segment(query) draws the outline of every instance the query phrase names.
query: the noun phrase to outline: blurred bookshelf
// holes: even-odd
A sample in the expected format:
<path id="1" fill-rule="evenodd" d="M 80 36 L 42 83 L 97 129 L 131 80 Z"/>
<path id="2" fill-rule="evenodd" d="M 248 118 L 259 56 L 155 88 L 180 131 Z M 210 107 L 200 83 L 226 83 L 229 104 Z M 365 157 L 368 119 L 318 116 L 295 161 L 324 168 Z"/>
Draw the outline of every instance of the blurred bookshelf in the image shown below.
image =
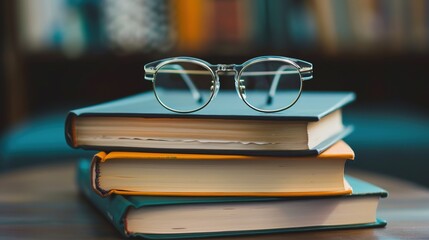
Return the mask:
<path id="1" fill-rule="evenodd" d="M 4 33 L 3 56 L 5 80 L 2 89 L 2 108 L 7 114 L 3 116 L 3 129 L 24 118 L 49 109 L 68 109 L 150 90 L 150 84 L 143 81 L 143 65 L 148 61 L 166 57 L 183 55 L 199 57 L 214 63 L 241 63 L 252 57 L 262 55 L 284 55 L 308 60 L 315 65 L 315 80 L 304 86 L 306 90 L 351 90 L 357 92 L 358 101 L 407 101 L 423 108 L 429 107 L 429 103 L 425 99 L 424 85 L 429 54 L 429 2 L 422 0 L 363 0 L 359 1 L 345 0 L 312 1 L 284 0 L 172 0 L 140 0 L 131 1 L 97 0 L 20 0 L 3 2 Z M 412 83 L 404 81 L 413 78 Z"/>
<path id="2" fill-rule="evenodd" d="M 207 1 L 195 0 L 155 1 L 151 0 L 131 1 L 97 0 L 80 1 L 76 0 L 19 0 L 17 6 L 20 45 L 26 52 L 35 53 L 50 51 L 61 53 L 69 57 L 76 57 L 92 54 L 114 52 L 122 54 L 144 54 L 156 52 L 173 54 L 236 55 L 247 54 L 254 51 L 264 52 L 268 49 L 280 52 L 296 51 L 311 54 L 315 52 L 322 54 L 370 54 L 374 52 L 411 52 L 418 53 L 428 50 L 429 26 L 429 4 L 423 0 L 408 1 L 404 0 L 364 0 L 360 1 L 344 0 L 313 1 L 283 0 L 211 0 Z"/>

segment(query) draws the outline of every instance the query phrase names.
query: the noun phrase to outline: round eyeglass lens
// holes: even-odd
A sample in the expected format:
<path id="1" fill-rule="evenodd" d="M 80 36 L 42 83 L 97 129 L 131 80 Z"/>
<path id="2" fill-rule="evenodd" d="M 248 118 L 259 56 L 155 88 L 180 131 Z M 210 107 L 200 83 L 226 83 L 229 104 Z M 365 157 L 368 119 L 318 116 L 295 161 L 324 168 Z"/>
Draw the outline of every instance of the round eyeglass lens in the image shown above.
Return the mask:
<path id="1" fill-rule="evenodd" d="M 154 88 L 157 98 L 163 105 L 171 110 L 181 112 L 191 112 L 199 109 L 206 105 L 210 100 L 212 96 L 211 87 L 215 85 L 214 77 L 208 68 L 202 65 L 192 62 L 178 61 L 176 62 L 171 62 L 162 66 L 156 73 L 154 81 Z"/>
<path id="2" fill-rule="evenodd" d="M 242 71 L 238 82 L 241 95 L 246 103 L 259 110 L 272 112 L 284 110 L 292 106 L 300 96 L 302 87 L 302 82 L 300 73 L 298 68 L 288 62 L 279 60 L 277 61 L 269 60 L 265 61 L 256 62 L 246 66 Z"/>

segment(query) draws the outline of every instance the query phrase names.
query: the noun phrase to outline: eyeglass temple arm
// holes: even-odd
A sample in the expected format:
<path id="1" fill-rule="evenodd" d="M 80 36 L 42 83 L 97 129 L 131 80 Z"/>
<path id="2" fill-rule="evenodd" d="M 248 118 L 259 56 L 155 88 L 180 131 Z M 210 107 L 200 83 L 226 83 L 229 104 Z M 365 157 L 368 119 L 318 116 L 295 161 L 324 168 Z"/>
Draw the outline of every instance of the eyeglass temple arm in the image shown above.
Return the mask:
<path id="1" fill-rule="evenodd" d="M 202 96 L 196 87 L 192 80 L 186 72 L 184 68 L 178 64 L 170 64 L 164 67 L 164 68 L 166 71 L 168 67 L 172 68 L 174 70 L 179 70 L 179 73 L 181 77 L 184 81 L 188 87 L 194 99 L 199 103 L 203 102 L 203 98 Z M 152 80 L 153 82 L 153 77 L 151 78 L 146 76 L 146 74 L 145 75 L 145 79 L 148 80 Z M 152 73 L 151 73 L 151 69 L 145 69 L 146 73 L 149 73 L 154 74 Z"/>
<path id="2" fill-rule="evenodd" d="M 279 81 L 283 71 L 288 68 L 288 65 L 284 65 L 280 67 L 279 67 L 275 75 L 272 83 L 267 97 L 266 104 L 268 105 L 272 104 L 272 102 L 277 90 Z M 312 79 L 312 66 L 311 64 L 301 60 L 296 60 L 298 63 L 298 61 L 309 65 L 303 67 L 299 69 L 299 70 L 301 74 L 303 82 L 304 81 Z M 287 71 L 286 74 L 288 74 Z"/>
<path id="3" fill-rule="evenodd" d="M 292 58 L 288 58 L 290 59 L 296 63 L 300 68 L 299 67 L 299 71 L 301 74 L 302 80 L 304 81 L 309 80 L 313 78 L 313 65 L 309 62 L 303 60 Z"/>

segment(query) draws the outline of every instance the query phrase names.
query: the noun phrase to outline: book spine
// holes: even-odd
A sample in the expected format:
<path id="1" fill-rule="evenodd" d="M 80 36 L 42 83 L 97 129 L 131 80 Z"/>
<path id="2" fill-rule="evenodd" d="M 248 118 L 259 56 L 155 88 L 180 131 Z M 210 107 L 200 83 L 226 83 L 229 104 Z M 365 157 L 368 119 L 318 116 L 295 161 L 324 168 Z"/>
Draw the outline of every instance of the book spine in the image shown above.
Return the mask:
<path id="1" fill-rule="evenodd" d="M 96 192 L 94 192 L 90 183 L 91 181 L 89 172 L 90 170 L 90 161 L 80 160 L 82 161 L 78 161 L 77 174 L 76 178 L 78 187 L 82 194 L 106 217 L 123 236 L 127 237 L 129 234 L 126 230 L 126 224 L 125 217 L 128 210 L 131 206 L 135 206 L 129 201 L 120 195 L 113 195 L 109 197 L 105 198 L 100 197 Z"/>
<path id="2" fill-rule="evenodd" d="M 67 115 L 65 123 L 65 138 L 66 142 L 69 146 L 73 148 L 77 148 L 76 134 L 75 127 L 76 115 L 72 112 L 71 112 Z"/>
<path id="3" fill-rule="evenodd" d="M 97 194 L 102 197 L 105 197 L 111 195 L 113 191 L 111 190 L 106 190 L 101 188 L 99 182 L 99 175 L 100 171 L 99 166 L 100 162 L 105 158 L 106 154 L 107 153 L 101 152 L 93 156 L 91 163 L 91 168 L 90 166 L 91 176 L 91 184 L 93 191 Z"/>

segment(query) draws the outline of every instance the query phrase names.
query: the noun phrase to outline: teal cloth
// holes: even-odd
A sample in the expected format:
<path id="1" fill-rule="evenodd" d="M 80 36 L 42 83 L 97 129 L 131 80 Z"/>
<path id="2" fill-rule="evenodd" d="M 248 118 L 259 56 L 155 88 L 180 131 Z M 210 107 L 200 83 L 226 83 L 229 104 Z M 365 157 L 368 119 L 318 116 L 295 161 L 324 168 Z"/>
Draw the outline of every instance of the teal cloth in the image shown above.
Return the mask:
<path id="1" fill-rule="evenodd" d="M 84 156 L 91 156 L 96 152 L 90 151 L 76 150 L 69 147 L 65 141 L 64 132 L 64 125 L 66 113 L 53 113 L 39 117 L 30 119 L 6 132 L 0 139 L 0 170 L 6 170 L 17 167 L 30 166 L 37 164 L 54 161 L 60 162 L 63 161 L 75 160 Z"/>

